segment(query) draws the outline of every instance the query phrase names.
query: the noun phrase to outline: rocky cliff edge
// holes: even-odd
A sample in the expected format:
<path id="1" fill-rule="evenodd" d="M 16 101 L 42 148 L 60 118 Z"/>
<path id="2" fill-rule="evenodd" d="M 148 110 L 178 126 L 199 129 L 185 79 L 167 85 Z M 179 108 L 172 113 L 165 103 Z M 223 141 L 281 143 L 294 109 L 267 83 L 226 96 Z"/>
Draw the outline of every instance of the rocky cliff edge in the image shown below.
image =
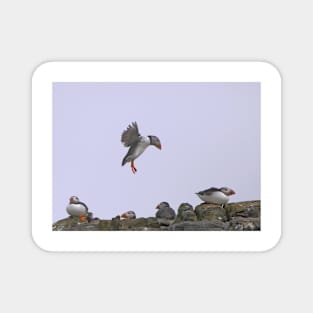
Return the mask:
<path id="1" fill-rule="evenodd" d="M 193 209 L 191 205 L 183 202 L 178 209 L 176 219 L 167 225 L 161 221 L 154 217 L 130 219 L 122 219 L 118 216 L 108 220 L 104 220 L 96 218 L 92 218 L 90 222 L 80 222 L 78 218 L 73 217 L 69 217 L 58 221 L 52 225 L 53 231 L 257 231 L 261 229 L 260 220 L 260 201 L 250 201 L 230 203 L 224 208 L 217 205 L 203 203 L 197 206 Z"/>

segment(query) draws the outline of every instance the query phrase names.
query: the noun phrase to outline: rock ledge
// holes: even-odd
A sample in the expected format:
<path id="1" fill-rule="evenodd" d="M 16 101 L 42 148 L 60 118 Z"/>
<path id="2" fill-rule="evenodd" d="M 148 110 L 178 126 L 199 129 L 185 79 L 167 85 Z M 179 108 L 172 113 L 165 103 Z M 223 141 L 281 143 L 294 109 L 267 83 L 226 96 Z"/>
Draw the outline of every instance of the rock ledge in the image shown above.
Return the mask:
<path id="1" fill-rule="evenodd" d="M 229 203 L 225 209 L 217 205 L 203 203 L 197 206 L 193 209 L 190 205 L 185 203 L 180 205 L 176 219 L 171 225 L 165 226 L 160 224 L 156 217 L 129 219 L 121 220 L 119 216 L 115 217 L 110 220 L 93 219 L 88 223 L 80 222 L 78 218 L 73 218 L 69 217 L 58 221 L 52 225 L 53 231 L 257 231 L 261 229 L 260 220 L 260 200 L 249 201 L 233 203 Z"/>

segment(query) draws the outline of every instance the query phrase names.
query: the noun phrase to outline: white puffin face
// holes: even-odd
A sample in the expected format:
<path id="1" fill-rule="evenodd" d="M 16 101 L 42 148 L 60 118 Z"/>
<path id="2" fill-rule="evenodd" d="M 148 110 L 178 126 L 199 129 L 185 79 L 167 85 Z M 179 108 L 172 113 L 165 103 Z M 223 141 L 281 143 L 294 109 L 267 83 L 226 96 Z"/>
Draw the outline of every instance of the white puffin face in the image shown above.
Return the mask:
<path id="1" fill-rule="evenodd" d="M 236 192 L 231 189 L 227 187 L 223 187 L 219 189 L 224 193 L 224 194 L 228 196 L 232 195 L 236 194 L 234 193 Z"/>
<path id="2" fill-rule="evenodd" d="M 131 219 L 135 219 L 136 217 L 136 215 L 134 211 L 128 211 L 124 213 L 120 216 L 123 218 Z"/>
<path id="3" fill-rule="evenodd" d="M 153 145 L 159 149 L 161 150 L 162 148 L 161 143 L 159 138 L 155 136 L 149 136 L 151 141 L 151 145 Z"/>
<path id="4" fill-rule="evenodd" d="M 75 203 L 79 202 L 79 198 L 76 196 L 71 196 L 73 197 L 69 197 L 71 198 L 69 199 L 71 204 L 75 204 Z"/>

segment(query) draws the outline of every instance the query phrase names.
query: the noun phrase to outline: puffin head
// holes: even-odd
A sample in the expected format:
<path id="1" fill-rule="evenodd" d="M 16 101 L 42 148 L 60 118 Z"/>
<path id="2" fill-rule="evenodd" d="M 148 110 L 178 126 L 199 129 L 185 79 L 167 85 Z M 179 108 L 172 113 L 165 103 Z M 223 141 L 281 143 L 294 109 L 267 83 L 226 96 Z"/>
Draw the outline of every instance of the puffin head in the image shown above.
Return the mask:
<path id="1" fill-rule="evenodd" d="M 155 146 L 156 147 L 161 150 L 162 146 L 161 147 L 161 143 L 158 137 L 154 136 L 148 136 L 150 139 L 150 144 Z"/>
<path id="2" fill-rule="evenodd" d="M 136 219 L 136 215 L 134 211 L 128 211 L 122 214 L 121 215 L 122 218 L 135 219 Z"/>
<path id="3" fill-rule="evenodd" d="M 178 210 L 182 212 L 185 211 L 193 211 L 193 208 L 191 204 L 187 203 L 181 203 L 178 209 Z"/>
<path id="4" fill-rule="evenodd" d="M 225 195 L 230 196 L 235 194 L 235 191 L 227 187 L 223 187 L 219 189 L 221 190 L 220 191 L 224 193 Z"/>
<path id="5" fill-rule="evenodd" d="M 163 202 L 159 203 L 156 207 L 156 209 L 161 209 L 165 208 L 170 207 L 169 203 L 167 202 Z"/>
<path id="6" fill-rule="evenodd" d="M 69 200 L 70 204 L 75 204 L 79 202 L 79 198 L 76 196 L 71 196 Z"/>

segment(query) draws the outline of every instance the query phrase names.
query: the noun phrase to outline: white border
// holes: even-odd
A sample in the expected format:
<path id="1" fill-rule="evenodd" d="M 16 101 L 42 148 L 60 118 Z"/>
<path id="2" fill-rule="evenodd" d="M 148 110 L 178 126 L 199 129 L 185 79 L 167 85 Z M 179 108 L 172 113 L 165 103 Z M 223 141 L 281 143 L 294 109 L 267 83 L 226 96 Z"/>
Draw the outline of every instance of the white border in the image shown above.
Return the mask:
<path id="1" fill-rule="evenodd" d="M 32 80 L 32 233 L 35 243 L 41 248 L 48 251 L 264 251 L 273 248 L 279 241 L 281 234 L 281 78 L 277 69 L 266 62 L 50 62 L 40 65 L 34 72 Z M 261 231 L 249 232 L 236 231 L 140 232 L 135 231 L 129 232 L 100 231 L 80 232 L 52 231 L 52 82 L 163 82 L 261 82 Z"/>

